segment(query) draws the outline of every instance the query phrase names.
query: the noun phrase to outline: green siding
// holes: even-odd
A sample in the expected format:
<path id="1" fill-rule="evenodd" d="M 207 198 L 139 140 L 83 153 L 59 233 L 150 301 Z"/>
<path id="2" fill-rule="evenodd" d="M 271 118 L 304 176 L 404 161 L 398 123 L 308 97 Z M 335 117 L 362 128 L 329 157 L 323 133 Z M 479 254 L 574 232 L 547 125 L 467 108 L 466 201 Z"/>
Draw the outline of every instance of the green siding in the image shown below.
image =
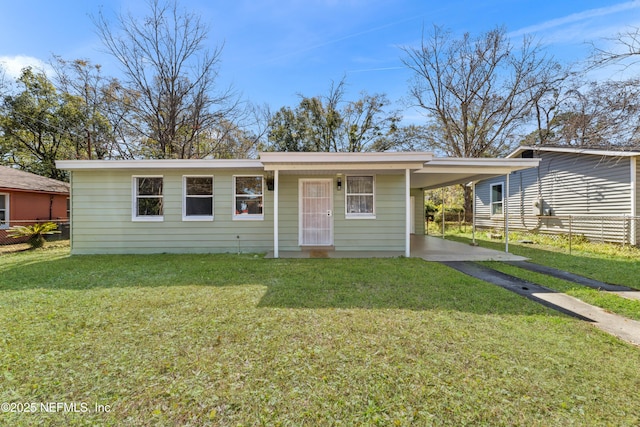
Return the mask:
<path id="1" fill-rule="evenodd" d="M 72 172 L 72 254 L 108 253 L 183 253 L 266 252 L 273 249 L 273 206 L 274 192 L 264 189 L 264 220 L 232 220 L 233 194 L 232 175 L 264 174 L 262 171 L 200 170 L 147 170 L 143 172 L 128 170 L 90 170 Z M 335 185 L 335 175 L 295 175 L 281 174 L 279 178 L 279 239 L 281 251 L 301 251 L 298 241 L 299 224 L 298 207 L 299 180 L 305 178 L 330 178 L 334 181 L 333 192 L 334 245 L 336 250 L 350 251 L 365 250 L 403 251 L 405 246 L 405 179 L 403 174 L 389 175 L 376 175 L 375 188 L 376 219 L 347 219 L 345 213 L 345 190 L 338 191 Z M 214 175 L 214 221 L 182 221 L 183 175 Z M 161 175 L 164 179 L 164 221 L 132 221 L 132 206 L 133 176 L 148 176 Z M 421 205 L 422 197 L 416 197 L 416 211 Z M 420 221 L 417 219 L 416 232 L 420 231 Z"/>
<path id="2" fill-rule="evenodd" d="M 137 171 L 91 171 L 73 171 L 73 194 L 72 198 L 73 226 L 72 254 L 102 253 L 152 253 L 171 252 L 176 253 L 209 252 L 213 253 L 228 252 L 265 252 L 273 248 L 272 208 L 273 192 L 264 191 L 264 220 L 232 220 L 233 190 L 232 181 L 233 171 L 208 171 L 172 170 L 168 171 L 150 170 L 141 173 Z M 214 221 L 182 221 L 182 179 L 183 175 L 214 175 Z M 132 221 L 132 179 L 134 175 L 141 176 L 162 175 L 164 179 L 164 220 L 160 222 Z M 242 174 L 263 174 L 259 171 L 244 172 Z"/>

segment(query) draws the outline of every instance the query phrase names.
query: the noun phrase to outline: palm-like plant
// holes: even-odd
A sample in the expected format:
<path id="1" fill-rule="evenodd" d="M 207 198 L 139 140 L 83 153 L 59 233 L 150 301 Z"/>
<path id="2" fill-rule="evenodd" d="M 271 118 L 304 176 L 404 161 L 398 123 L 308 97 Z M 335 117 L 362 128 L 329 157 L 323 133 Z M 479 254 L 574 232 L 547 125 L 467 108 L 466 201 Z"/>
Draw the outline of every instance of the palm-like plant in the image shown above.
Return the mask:
<path id="1" fill-rule="evenodd" d="M 40 223 L 24 226 L 14 226 L 9 229 L 7 236 L 14 238 L 27 238 L 27 242 L 33 249 L 43 247 L 45 241 L 44 235 L 48 235 L 60 233 L 56 224 L 51 222 L 44 223 Z"/>

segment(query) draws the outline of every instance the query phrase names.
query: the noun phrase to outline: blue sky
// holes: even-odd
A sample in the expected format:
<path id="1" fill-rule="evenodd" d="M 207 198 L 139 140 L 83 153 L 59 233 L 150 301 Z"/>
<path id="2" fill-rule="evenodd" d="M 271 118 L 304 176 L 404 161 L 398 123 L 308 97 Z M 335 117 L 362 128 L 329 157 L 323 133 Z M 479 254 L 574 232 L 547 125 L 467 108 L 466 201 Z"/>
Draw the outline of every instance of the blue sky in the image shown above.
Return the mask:
<path id="1" fill-rule="evenodd" d="M 588 42 L 610 37 L 630 26 L 640 26 L 640 1 L 548 0 L 279 0 L 181 0 L 182 6 L 201 15 L 211 28 L 209 42 L 212 46 L 224 44 L 220 74 L 221 85 L 232 85 L 253 103 L 268 103 L 274 111 L 285 105 L 294 106 L 299 102 L 298 94 L 312 96 L 327 93 L 331 82 L 346 76 L 349 100 L 357 99 L 360 92 L 385 93 L 397 108 L 404 109 L 400 99 L 406 96 L 409 72 L 402 67 L 400 46 L 414 45 L 419 42 L 422 30 L 436 24 L 459 34 L 466 32 L 476 35 L 503 24 L 515 41 L 525 33 L 535 35 L 559 61 L 568 62 L 585 58 L 589 51 Z M 47 60 L 54 54 L 70 59 L 86 58 L 102 65 L 106 75 L 117 75 L 118 69 L 112 58 L 105 54 L 90 17 L 102 8 L 108 16 L 130 9 L 134 14 L 146 11 L 145 1 L 107 0 L 35 0 L 31 1 L 1 0 L 0 29 L 0 60 L 10 75 L 24 65 Z M 411 121 L 416 112 L 405 110 L 405 117 Z"/>

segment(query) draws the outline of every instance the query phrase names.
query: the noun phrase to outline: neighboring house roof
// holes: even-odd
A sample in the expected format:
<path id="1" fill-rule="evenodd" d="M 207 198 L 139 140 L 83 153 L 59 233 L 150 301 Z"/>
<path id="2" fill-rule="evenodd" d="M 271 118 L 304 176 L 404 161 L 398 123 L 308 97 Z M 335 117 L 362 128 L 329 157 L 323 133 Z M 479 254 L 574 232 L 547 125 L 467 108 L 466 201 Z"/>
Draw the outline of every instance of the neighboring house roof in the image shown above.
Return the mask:
<path id="1" fill-rule="evenodd" d="M 0 166 L 0 189 L 37 192 L 69 194 L 69 184 L 64 182 L 45 177 L 10 167 Z"/>
<path id="2" fill-rule="evenodd" d="M 630 150 L 626 149 L 616 150 L 579 147 L 559 147 L 537 146 L 521 146 L 506 157 L 509 158 L 515 158 L 520 156 L 524 152 L 530 150 L 539 151 L 582 154 L 606 156 L 619 157 L 631 157 L 640 156 L 640 150 Z"/>

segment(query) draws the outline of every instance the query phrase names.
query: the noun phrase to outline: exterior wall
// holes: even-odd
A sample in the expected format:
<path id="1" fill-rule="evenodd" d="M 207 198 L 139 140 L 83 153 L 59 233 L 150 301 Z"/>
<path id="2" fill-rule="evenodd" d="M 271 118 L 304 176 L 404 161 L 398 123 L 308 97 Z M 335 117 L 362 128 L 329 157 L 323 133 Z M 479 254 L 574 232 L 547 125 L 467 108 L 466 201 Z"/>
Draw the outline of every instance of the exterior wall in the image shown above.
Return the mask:
<path id="1" fill-rule="evenodd" d="M 299 179 L 317 179 L 328 178 L 333 180 L 333 202 L 334 244 L 335 250 L 342 251 L 403 251 L 405 243 L 404 196 L 404 175 L 375 175 L 375 219 L 360 219 L 346 218 L 345 204 L 346 200 L 346 185 L 343 178 L 343 186 L 341 190 L 337 190 L 335 174 L 329 175 L 280 175 L 279 196 L 279 231 L 280 251 L 301 251 L 299 244 Z"/>
<path id="2" fill-rule="evenodd" d="M 525 229 L 534 231 L 567 233 L 569 229 L 569 220 L 562 217 L 620 217 L 631 215 L 631 168 L 629 158 L 621 158 L 569 153 L 546 152 L 542 151 L 536 154 L 542 159 L 539 168 L 513 172 L 509 178 L 509 209 L 510 227 L 514 229 Z M 502 217 L 490 217 L 490 184 L 501 182 L 506 183 L 506 177 L 497 177 L 477 184 L 476 191 L 477 227 L 490 228 L 502 228 L 504 221 Z M 573 228 L 573 232 L 587 235 L 597 232 L 609 235 L 607 240 L 615 241 L 624 239 L 622 226 L 603 231 L 601 225 L 587 224 L 586 218 L 584 228 Z M 542 216 L 539 208 L 533 205 L 542 198 Z"/>
<path id="3" fill-rule="evenodd" d="M 64 194 L 55 194 L 15 191 L 6 191 L 0 190 L 0 193 L 4 193 L 9 194 L 9 218 L 12 225 L 24 225 L 24 221 L 42 220 L 63 221 L 67 221 L 67 201 L 68 195 Z"/>
<path id="4" fill-rule="evenodd" d="M 410 195 L 415 198 L 415 208 L 414 212 L 415 226 L 415 235 L 426 235 L 425 214 L 425 203 L 424 192 L 420 189 L 412 189 Z"/>
<path id="5" fill-rule="evenodd" d="M 265 252 L 273 248 L 273 192 L 263 190 L 264 220 L 232 220 L 233 197 L 232 171 L 208 170 L 179 170 L 111 171 L 90 170 L 86 171 L 74 171 L 72 175 L 72 254 L 108 253 L 160 253 L 164 252 L 181 253 Z M 214 221 L 182 221 L 183 175 L 214 175 Z M 160 222 L 132 221 L 133 175 L 140 176 L 162 175 L 164 179 L 164 220 Z M 239 175 L 253 174 L 262 175 L 262 171 L 242 171 Z"/>
<path id="6" fill-rule="evenodd" d="M 72 254 L 109 253 L 183 253 L 266 252 L 273 249 L 273 211 L 274 191 L 263 190 L 264 220 L 232 220 L 233 198 L 233 175 L 263 175 L 262 171 L 199 170 L 195 172 L 191 170 L 147 170 L 143 172 L 128 170 L 99 170 L 73 171 L 72 178 Z M 339 192 L 335 184 L 335 175 L 279 174 L 279 247 L 281 251 L 299 251 L 298 181 L 303 178 L 332 178 L 333 184 L 334 248 L 341 251 L 360 250 L 405 250 L 404 195 L 404 175 L 377 175 L 375 179 L 375 219 L 347 219 L 345 212 L 345 187 Z M 214 175 L 214 221 L 182 221 L 183 175 Z M 155 176 L 163 176 L 164 221 L 132 221 L 133 176 Z"/>

